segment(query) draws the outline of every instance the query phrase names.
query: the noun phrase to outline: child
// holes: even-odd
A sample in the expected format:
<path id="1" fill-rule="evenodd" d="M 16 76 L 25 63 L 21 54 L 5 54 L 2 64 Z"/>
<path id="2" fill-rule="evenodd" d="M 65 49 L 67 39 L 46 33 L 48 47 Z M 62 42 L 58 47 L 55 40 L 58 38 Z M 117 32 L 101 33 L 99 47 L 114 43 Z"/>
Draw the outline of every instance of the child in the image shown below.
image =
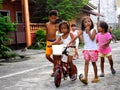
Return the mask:
<path id="1" fill-rule="evenodd" d="M 62 22 L 61 24 L 60 22 L 59 29 L 61 33 L 64 33 L 60 36 L 59 36 L 57 40 L 51 43 L 53 44 L 50 45 L 59 44 L 60 44 L 60 43 L 65 46 L 67 46 L 68 42 L 70 42 L 73 37 L 74 39 L 74 35 L 70 33 L 70 29 L 68 24 L 66 23 L 68 22 Z M 77 76 L 76 71 L 77 73 L 76 67 L 73 63 L 72 61 L 74 52 L 70 52 L 69 51 L 68 56 L 67 60 L 68 59 L 67 61 L 70 67 L 72 76 L 71 77 L 72 82 L 73 81 L 77 79 Z M 72 51 L 72 49 L 75 49 L 73 48 L 68 48 L 68 52 L 69 50 Z M 75 43 L 70 44 L 73 46 Z"/>
<path id="2" fill-rule="evenodd" d="M 101 20 L 98 24 L 98 29 L 99 33 L 97 34 L 96 39 L 98 43 L 99 49 L 99 55 L 101 60 L 100 65 L 101 69 L 101 73 L 100 77 L 104 77 L 104 57 L 106 56 L 108 58 L 110 66 L 111 72 L 113 74 L 117 73 L 116 72 L 114 68 L 113 67 L 113 63 L 111 49 L 109 45 L 111 40 L 112 40 L 112 36 L 111 35 L 108 31 L 108 24 L 106 22 L 102 21 Z"/>
<path id="3" fill-rule="evenodd" d="M 75 55 L 74 53 L 73 59 L 78 59 L 79 58 L 78 49 L 79 42 L 79 38 L 77 38 L 75 42 L 75 47 L 76 45 L 75 51 Z M 71 27 L 72 30 L 69 32 L 71 33 L 76 37 L 78 35 L 79 31 L 75 29 L 77 28 L 76 25 L 77 24 L 72 24 Z"/>
<path id="4" fill-rule="evenodd" d="M 112 32 L 112 27 L 110 25 L 110 29 L 109 27 L 108 31 L 111 35 L 112 37 L 112 41 L 113 39 L 116 44 L 117 40 L 116 37 Z"/>
<path id="5" fill-rule="evenodd" d="M 54 61 L 52 57 L 51 59 L 52 51 L 52 47 L 48 47 L 48 45 L 52 43 L 52 42 L 56 40 L 56 31 L 55 22 L 58 17 L 58 12 L 55 10 L 51 10 L 48 15 L 49 22 L 46 23 L 46 57 L 52 64 L 53 62 L 54 67 L 55 65 L 54 66 L 55 62 Z M 54 70 L 53 68 L 53 72 L 51 76 L 55 75 L 54 74 Z"/>
<path id="6" fill-rule="evenodd" d="M 83 53 L 85 61 L 84 70 L 84 75 L 85 73 L 84 78 L 80 78 L 81 82 L 82 82 L 87 85 L 88 83 L 88 75 L 89 63 L 91 60 L 94 71 L 94 80 L 93 78 L 92 83 L 97 83 L 99 81 L 97 73 L 97 69 L 96 62 L 98 59 L 98 54 L 96 40 L 95 41 L 96 30 L 92 28 L 94 27 L 94 26 L 92 21 L 90 17 L 89 16 L 85 16 L 87 17 L 84 17 L 82 21 L 81 26 L 82 31 L 78 34 L 79 35 L 72 39 L 72 40 L 69 44 L 73 41 L 78 37 L 80 36 L 81 40 L 84 45 L 84 48 Z M 83 38 L 81 38 L 81 33 L 83 36 Z"/>

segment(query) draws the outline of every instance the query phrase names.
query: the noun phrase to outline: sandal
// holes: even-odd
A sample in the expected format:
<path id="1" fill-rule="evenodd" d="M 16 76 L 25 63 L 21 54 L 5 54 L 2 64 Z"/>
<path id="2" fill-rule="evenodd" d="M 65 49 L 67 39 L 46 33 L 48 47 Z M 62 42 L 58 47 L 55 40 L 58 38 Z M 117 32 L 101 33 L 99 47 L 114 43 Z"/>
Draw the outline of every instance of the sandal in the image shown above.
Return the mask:
<path id="1" fill-rule="evenodd" d="M 102 73 L 98 76 L 100 77 L 104 77 L 104 73 Z"/>
<path id="2" fill-rule="evenodd" d="M 116 72 L 114 68 L 111 68 L 111 73 L 114 75 Z"/>
<path id="3" fill-rule="evenodd" d="M 83 79 L 83 74 L 80 74 L 79 76 L 79 80 L 86 85 L 88 84 L 88 80 L 84 78 Z"/>
<path id="4" fill-rule="evenodd" d="M 100 81 L 97 77 L 96 79 L 94 79 L 90 82 L 95 83 L 96 83 Z"/>
<path id="5" fill-rule="evenodd" d="M 88 80 L 84 78 L 82 78 L 81 81 L 83 83 L 86 85 L 88 84 Z"/>

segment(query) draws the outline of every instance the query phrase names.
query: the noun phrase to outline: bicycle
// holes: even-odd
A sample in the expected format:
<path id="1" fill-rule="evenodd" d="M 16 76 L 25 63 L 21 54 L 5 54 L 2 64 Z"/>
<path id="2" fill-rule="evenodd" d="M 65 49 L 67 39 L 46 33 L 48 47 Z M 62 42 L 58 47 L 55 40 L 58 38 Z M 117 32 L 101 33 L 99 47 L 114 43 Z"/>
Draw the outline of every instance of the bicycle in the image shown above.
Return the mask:
<path id="1" fill-rule="evenodd" d="M 53 55 L 56 56 L 55 60 L 57 60 L 57 64 L 55 68 L 54 81 L 55 86 L 58 87 L 59 87 L 59 85 L 60 87 L 62 76 L 65 81 L 68 76 L 69 76 L 70 79 L 72 77 L 71 70 L 70 66 L 68 62 L 63 62 L 62 59 L 63 54 L 64 55 L 68 56 L 69 52 L 69 51 L 66 50 L 70 47 L 65 47 L 64 49 L 63 45 L 54 45 L 52 46 L 53 50 Z M 74 64 L 74 69 L 76 73 L 76 76 L 75 81 L 77 78 L 77 68 Z"/>

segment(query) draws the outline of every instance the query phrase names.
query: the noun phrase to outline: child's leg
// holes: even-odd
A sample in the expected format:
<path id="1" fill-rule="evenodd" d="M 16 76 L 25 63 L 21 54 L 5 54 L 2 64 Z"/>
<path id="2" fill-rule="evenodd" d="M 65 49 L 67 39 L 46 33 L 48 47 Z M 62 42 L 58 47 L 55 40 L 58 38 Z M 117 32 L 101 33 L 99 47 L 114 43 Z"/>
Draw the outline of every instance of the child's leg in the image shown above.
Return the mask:
<path id="1" fill-rule="evenodd" d="M 112 74 L 115 74 L 116 72 L 113 67 L 113 63 L 112 56 L 111 54 L 109 57 L 108 55 L 108 59 L 109 61 L 110 67 Z"/>
<path id="2" fill-rule="evenodd" d="M 52 63 L 54 64 L 54 61 L 51 57 L 51 55 L 47 55 L 46 53 L 46 56 L 47 60 L 48 60 Z"/>
<path id="3" fill-rule="evenodd" d="M 70 72 L 69 72 L 71 75 L 70 79 L 73 81 L 77 79 L 77 74 L 76 71 L 77 73 L 77 69 L 76 66 L 73 64 L 72 59 L 73 61 L 73 56 L 68 56 L 68 63 L 70 67 Z"/>
<path id="4" fill-rule="evenodd" d="M 96 62 L 92 62 L 93 67 L 94 71 L 94 79 L 90 82 L 95 83 L 99 82 L 99 79 L 97 73 L 97 67 Z"/>
<path id="5" fill-rule="evenodd" d="M 90 56 L 89 51 L 85 50 L 83 52 L 85 62 L 84 67 L 84 73 L 85 77 L 84 77 L 87 81 L 88 79 L 88 72 L 89 66 Z"/>
<path id="6" fill-rule="evenodd" d="M 76 48 L 76 52 L 77 60 L 79 57 L 78 48 L 77 50 Z"/>
<path id="7" fill-rule="evenodd" d="M 73 56 L 68 56 L 68 63 L 71 69 L 71 73 L 72 75 L 76 74 L 76 70 L 75 72 L 74 67 L 75 67 L 72 60 L 73 58 Z"/>
<path id="8" fill-rule="evenodd" d="M 113 68 L 113 64 L 112 55 L 110 56 L 108 56 L 109 64 L 110 64 L 110 68 Z"/>
<path id="9" fill-rule="evenodd" d="M 101 61 L 100 62 L 101 74 L 104 74 L 104 57 L 100 57 Z"/>
<path id="10" fill-rule="evenodd" d="M 98 79 L 97 71 L 97 67 L 96 62 L 92 62 L 93 67 L 94 71 L 94 78 L 97 79 Z"/>
<path id="11" fill-rule="evenodd" d="M 75 55 L 74 53 L 73 59 L 78 59 L 78 52 L 76 48 L 74 49 L 75 51 Z"/>
<path id="12" fill-rule="evenodd" d="M 85 60 L 84 71 L 85 79 L 88 80 L 88 76 L 89 64 L 89 60 Z"/>

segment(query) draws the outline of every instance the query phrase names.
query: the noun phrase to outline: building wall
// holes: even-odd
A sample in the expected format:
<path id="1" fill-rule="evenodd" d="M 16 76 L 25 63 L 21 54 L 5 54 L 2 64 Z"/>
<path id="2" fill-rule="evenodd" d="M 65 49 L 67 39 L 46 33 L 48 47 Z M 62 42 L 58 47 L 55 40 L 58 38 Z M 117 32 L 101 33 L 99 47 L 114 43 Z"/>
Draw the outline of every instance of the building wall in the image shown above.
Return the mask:
<path id="1" fill-rule="evenodd" d="M 10 13 L 10 18 L 14 23 L 16 20 L 16 11 L 22 11 L 21 7 L 21 3 L 19 2 L 11 2 L 11 0 L 6 0 L 3 4 L 1 11 L 2 10 L 8 10 Z"/>
<path id="2" fill-rule="evenodd" d="M 99 1 L 100 1 L 100 13 L 104 15 L 104 17 L 100 17 L 100 20 L 104 20 L 110 25 L 114 27 L 116 27 L 116 25 L 118 22 L 118 17 L 116 4 L 116 0 L 94 0 L 89 1 L 96 6 L 98 6 Z M 97 18 L 99 17 L 91 15 L 92 18 L 95 23 L 97 22 Z M 97 12 L 98 12 L 98 8 L 94 11 Z"/>

